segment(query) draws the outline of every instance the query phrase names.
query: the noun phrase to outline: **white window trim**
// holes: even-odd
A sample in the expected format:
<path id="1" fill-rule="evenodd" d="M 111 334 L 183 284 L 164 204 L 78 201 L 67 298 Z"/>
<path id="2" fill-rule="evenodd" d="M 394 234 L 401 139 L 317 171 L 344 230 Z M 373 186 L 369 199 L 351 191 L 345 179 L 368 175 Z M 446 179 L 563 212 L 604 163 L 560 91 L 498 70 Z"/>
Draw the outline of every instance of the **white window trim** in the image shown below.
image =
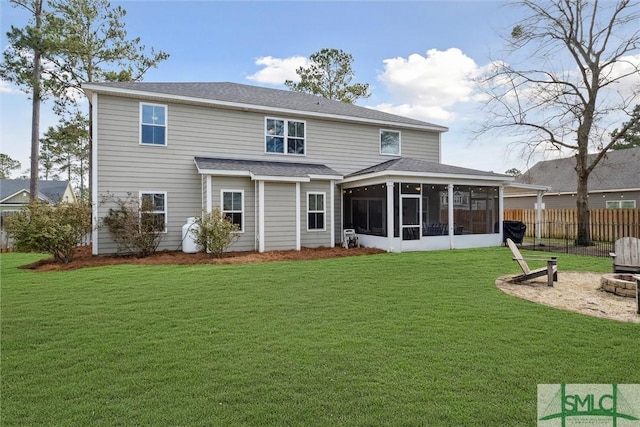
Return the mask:
<path id="1" fill-rule="evenodd" d="M 326 231 L 327 217 L 326 209 L 327 201 L 326 192 L 315 192 L 311 191 L 306 193 L 307 205 L 307 213 L 306 217 L 307 229 L 308 232 L 321 232 Z M 309 213 L 322 213 L 324 218 L 323 223 L 323 228 L 317 228 L 311 229 L 309 222 Z M 317 210 L 311 211 L 309 203 L 309 195 L 323 195 L 323 207 L 322 211 Z"/>
<path id="2" fill-rule="evenodd" d="M 628 200 L 609 200 L 605 201 L 605 205 L 606 209 L 632 209 L 636 208 L 636 201 L 632 199 Z M 633 207 L 627 207 L 623 208 L 621 203 L 633 203 Z M 609 204 L 615 204 L 618 206 L 614 207 L 610 207 Z"/>
<path id="3" fill-rule="evenodd" d="M 239 234 L 243 234 L 245 231 L 244 226 L 246 222 L 247 218 L 246 218 L 244 190 L 240 189 L 220 189 L 220 211 L 223 215 L 226 212 L 234 213 L 238 213 L 237 210 L 227 211 L 223 210 L 224 204 L 223 206 L 224 200 L 224 193 L 241 193 L 241 210 L 239 211 L 242 215 L 242 222 L 241 227 L 238 231 Z"/>
<path id="4" fill-rule="evenodd" d="M 162 104 L 143 102 L 139 102 L 139 121 L 138 125 L 139 135 L 139 144 L 145 146 L 166 147 L 168 144 L 168 107 L 166 104 Z M 143 115 L 143 106 L 162 107 L 164 108 L 164 116 L 165 139 L 164 144 L 160 144 L 144 143 L 142 140 L 142 135 Z"/>
<path id="5" fill-rule="evenodd" d="M 282 118 L 274 117 L 265 117 L 264 124 L 264 137 L 263 135 L 264 150 L 265 154 L 274 155 L 285 155 L 303 157 L 307 156 L 307 124 L 305 120 L 291 119 Z M 284 122 L 284 132 L 283 139 L 284 137 L 283 151 L 282 153 L 276 152 L 271 152 L 267 151 L 267 145 L 266 138 L 273 135 L 267 135 L 267 124 L 268 120 L 278 120 Z M 287 149 L 288 129 L 288 123 L 291 122 L 304 123 L 304 131 L 305 135 L 303 139 L 304 143 L 304 154 L 288 153 Z"/>
<path id="6" fill-rule="evenodd" d="M 380 129 L 379 132 L 379 154 L 387 156 L 400 156 L 401 154 L 402 139 L 401 132 L 400 130 L 386 129 Z M 382 150 L 382 133 L 385 132 L 390 132 L 397 133 L 398 135 L 398 152 L 396 153 L 384 153 Z"/>
<path id="7" fill-rule="evenodd" d="M 140 207 L 142 204 L 142 199 L 143 195 L 149 195 L 162 194 L 164 197 L 164 211 L 150 211 L 153 213 L 164 213 L 164 229 L 161 233 L 166 234 L 168 231 L 168 204 L 167 191 L 144 190 L 140 190 L 138 200 Z"/>

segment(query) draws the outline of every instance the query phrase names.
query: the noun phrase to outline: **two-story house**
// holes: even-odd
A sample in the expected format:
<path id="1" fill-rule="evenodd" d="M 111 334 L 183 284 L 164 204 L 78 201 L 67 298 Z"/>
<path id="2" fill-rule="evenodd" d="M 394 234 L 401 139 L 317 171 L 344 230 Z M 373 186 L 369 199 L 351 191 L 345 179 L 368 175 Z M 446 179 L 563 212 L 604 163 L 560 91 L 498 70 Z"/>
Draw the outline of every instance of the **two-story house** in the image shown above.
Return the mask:
<path id="1" fill-rule="evenodd" d="M 239 225 L 240 238 L 230 250 L 270 251 L 308 247 L 333 246 L 341 242 L 344 228 L 354 228 L 362 245 L 397 251 L 496 246 L 501 244 L 503 188 L 513 177 L 477 170 L 441 164 L 441 136 L 446 127 L 307 94 L 232 83 L 131 83 L 94 83 L 82 85 L 93 105 L 93 201 L 108 193 L 124 198 L 129 194 L 155 201 L 154 213 L 164 219 L 164 236 L 160 249 L 181 249 L 183 236 L 181 230 L 187 219 L 220 208 L 228 218 Z M 105 254 L 117 250 L 106 229 L 94 231 L 94 253 Z M 96 202 L 93 220 L 102 218 L 110 207 Z"/>

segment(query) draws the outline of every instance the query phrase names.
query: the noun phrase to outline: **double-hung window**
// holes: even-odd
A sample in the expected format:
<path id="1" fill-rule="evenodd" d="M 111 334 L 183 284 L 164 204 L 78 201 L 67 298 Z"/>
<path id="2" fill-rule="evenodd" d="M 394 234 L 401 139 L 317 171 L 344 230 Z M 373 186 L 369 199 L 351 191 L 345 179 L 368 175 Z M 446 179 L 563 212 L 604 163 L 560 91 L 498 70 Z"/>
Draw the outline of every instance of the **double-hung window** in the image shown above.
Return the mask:
<path id="1" fill-rule="evenodd" d="M 300 121 L 271 118 L 266 118 L 265 125 L 265 151 L 268 153 L 290 154 L 299 155 L 305 155 L 305 121 Z"/>
<path id="2" fill-rule="evenodd" d="M 391 155 L 401 155 L 401 140 L 399 131 L 385 130 L 380 130 L 380 154 Z"/>
<path id="3" fill-rule="evenodd" d="M 166 192 L 140 192 L 140 227 L 143 232 L 166 232 L 167 224 L 167 213 Z"/>
<path id="4" fill-rule="evenodd" d="M 221 190 L 222 206 L 222 213 L 231 223 L 238 225 L 238 231 L 243 233 L 244 199 L 244 195 L 242 190 Z"/>
<path id="5" fill-rule="evenodd" d="M 308 219 L 308 230 L 325 230 L 325 193 L 308 193 L 307 215 Z"/>
<path id="6" fill-rule="evenodd" d="M 140 103 L 140 143 L 147 145 L 167 145 L 167 106 L 165 105 Z"/>

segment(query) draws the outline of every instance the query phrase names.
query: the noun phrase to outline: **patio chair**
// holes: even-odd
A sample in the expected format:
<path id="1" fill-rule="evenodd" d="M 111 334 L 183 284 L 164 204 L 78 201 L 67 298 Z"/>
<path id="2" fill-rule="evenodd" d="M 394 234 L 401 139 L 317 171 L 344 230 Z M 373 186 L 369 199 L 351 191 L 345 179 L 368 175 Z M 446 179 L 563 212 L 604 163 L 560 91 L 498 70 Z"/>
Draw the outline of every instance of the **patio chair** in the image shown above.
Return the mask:
<path id="1" fill-rule="evenodd" d="M 349 249 L 351 247 L 360 247 L 357 234 L 356 235 L 355 229 L 344 229 L 343 232 L 343 236 L 342 245 L 345 249 Z"/>
<path id="2" fill-rule="evenodd" d="M 613 272 L 616 273 L 620 272 L 623 273 L 640 273 L 640 239 L 633 237 L 623 237 L 615 241 L 615 253 L 608 254 L 613 258 Z"/>
<path id="3" fill-rule="evenodd" d="M 534 257 L 530 257 L 527 259 L 543 259 L 547 261 L 547 266 L 532 270 L 529 267 L 525 259 L 521 254 L 515 243 L 510 238 L 506 238 L 506 242 L 510 249 L 513 255 L 513 260 L 517 261 L 523 273 L 512 278 L 511 281 L 520 282 L 547 275 L 548 280 L 547 282 L 549 286 L 553 286 L 553 282 L 557 282 L 557 261 L 556 257 L 546 258 Z"/>

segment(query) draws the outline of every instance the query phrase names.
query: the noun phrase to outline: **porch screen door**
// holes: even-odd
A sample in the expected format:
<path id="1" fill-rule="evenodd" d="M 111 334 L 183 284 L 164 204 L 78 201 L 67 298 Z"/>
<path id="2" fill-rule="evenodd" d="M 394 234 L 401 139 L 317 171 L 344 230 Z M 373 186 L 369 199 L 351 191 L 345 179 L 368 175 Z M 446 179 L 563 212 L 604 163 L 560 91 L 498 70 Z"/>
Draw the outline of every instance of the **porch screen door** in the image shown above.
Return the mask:
<path id="1" fill-rule="evenodd" d="M 419 196 L 402 196 L 402 236 L 403 240 L 420 240 L 420 200 Z"/>

